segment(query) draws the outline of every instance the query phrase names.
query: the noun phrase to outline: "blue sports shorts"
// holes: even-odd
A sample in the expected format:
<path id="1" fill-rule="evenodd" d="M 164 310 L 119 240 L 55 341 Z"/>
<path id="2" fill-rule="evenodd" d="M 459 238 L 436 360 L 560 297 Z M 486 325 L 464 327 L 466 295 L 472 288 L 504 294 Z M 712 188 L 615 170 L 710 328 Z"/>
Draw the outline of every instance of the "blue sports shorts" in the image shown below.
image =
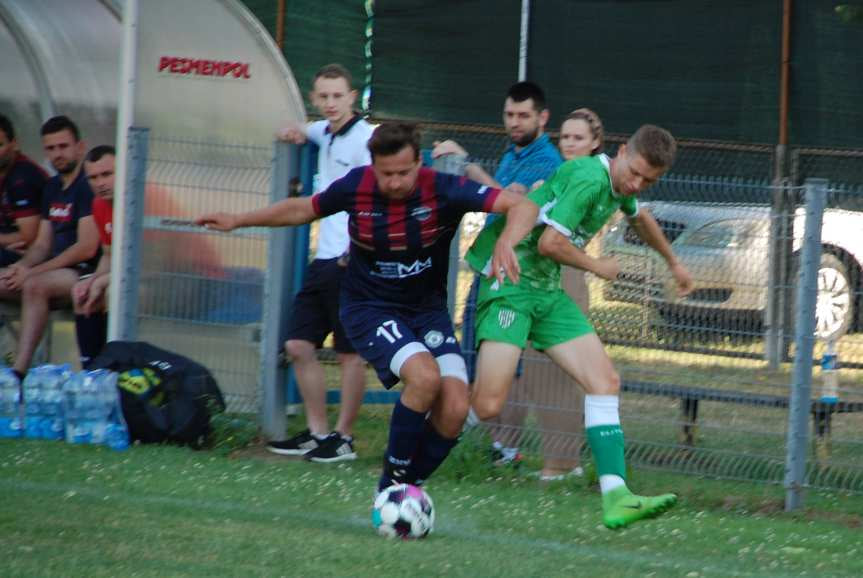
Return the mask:
<path id="1" fill-rule="evenodd" d="M 422 309 L 388 303 L 364 301 L 359 302 L 344 298 L 343 294 L 340 310 L 341 321 L 346 335 L 358 353 L 373 366 L 382 384 L 389 389 L 400 381 L 398 370 L 409 357 L 417 352 L 428 351 L 437 359 L 442 375 L 453 375 L 466 381 L 464 362 L 449 314 L 445 307 L 429 309 Z"/>

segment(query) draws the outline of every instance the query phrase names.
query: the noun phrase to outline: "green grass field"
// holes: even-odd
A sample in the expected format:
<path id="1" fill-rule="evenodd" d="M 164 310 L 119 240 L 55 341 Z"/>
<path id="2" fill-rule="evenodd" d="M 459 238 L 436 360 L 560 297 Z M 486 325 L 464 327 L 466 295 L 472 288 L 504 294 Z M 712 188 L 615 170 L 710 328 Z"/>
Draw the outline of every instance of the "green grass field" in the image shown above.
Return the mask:
<path id="1" fill-rule="evenodd" d="M 0 489 L 4 497 L 0 517 L 0 576 L 163 576 L 167 575 L 248 576 L 601 576 L 707 576 L 862 575 L 860 528 L 863 517 L 863 497 L 833 493 L 808 493 L 805 511 L 789 515 L 782 511 L 783 490 L 776 486 L 726 482 L 635 470 L 630 483 L 644 493 L 677 490 L 681 504 L 663 517 L 620 531 L 609 531 L 600 524 L 598 491 L 585 479 L 542 486 L 525 472 L 498 471 L 483 459 L 484 438 L 469 436 L 427 486 L 437 506 L 437 528 L 429 539 L 416 543 L 385 540 L 374 533 L 369 520 L 370 504 L 386 433 L 387 409 L 364 408 L 357 434 L 360 459 L 347 465 L 319 465 L 273 456 L 254 443 L 245 447 L 250 428 L 224 420 L 215 449 L 197 452 L 175 447 L 139 446 L 121 454 L 99 447 L 24 440 L 0 440 Z"/>

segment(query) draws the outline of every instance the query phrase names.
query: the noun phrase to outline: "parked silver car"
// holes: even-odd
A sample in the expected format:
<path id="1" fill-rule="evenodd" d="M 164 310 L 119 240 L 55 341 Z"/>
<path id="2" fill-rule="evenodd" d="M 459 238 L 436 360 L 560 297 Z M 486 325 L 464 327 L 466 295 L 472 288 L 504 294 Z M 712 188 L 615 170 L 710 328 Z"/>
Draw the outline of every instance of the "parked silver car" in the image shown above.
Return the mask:
<path id="1" fill-rule="evenodd" d="M 608 300 L 649 303 L 666 318 L 692 326 L 735 327 L 757 332 L 767 307 L 768 293 L 770 207 L 666 202 L 643 203 L 652 212 L 672 244 L 674 251 L 695 278 L 697 290 L 684 299 L 676 298 L 673 282 L 661 257 L 645 245 L 623 219 L 607 232 L 602 241 L 602 254 L 615 256 L 620 260 L 622 273 L 617 281 L 605 285 L 604 297 Z M 824 214 L 816 312 L 816 331 L 819 337 L 839 337 L 855 326 L 854 316 L 859 304 L 861 270 L 863 266 L 863 213 L 829 208 Z M 804 214 L 801 208 L 795 215 L 793 249 L 795 254 L 800 250 L 804 225 Z"/>

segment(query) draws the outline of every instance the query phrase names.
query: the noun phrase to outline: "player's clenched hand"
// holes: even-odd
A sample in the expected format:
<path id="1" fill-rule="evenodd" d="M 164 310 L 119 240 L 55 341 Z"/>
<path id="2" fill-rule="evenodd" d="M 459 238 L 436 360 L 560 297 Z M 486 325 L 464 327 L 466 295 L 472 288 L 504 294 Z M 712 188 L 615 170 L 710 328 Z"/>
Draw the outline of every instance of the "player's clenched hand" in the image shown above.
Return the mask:
<path id="1" fill-rule="evenodd" d="M 519 280 L 520 270 L 518 259 L 513 247 L 508 243 L 498 240 L 495 246 L 492 258 L 490 276 L 494 276 L 500 284 L 503 284 L 505 277 L 509 278 L 513 284 L 518 284 Z"/>
<path id="2" fill-rule="evenodd" d="M 677 284 L 677 293 L 678 297 L 684 297 L 690 294 L 694 290 L 695 285 L 691 275 L 687 269 L 681 263 L 676 263 L 669 268 Z"/>
<path id="3" fill-rule="evenodd" d="M 228 213 L 220 213 L 222 212 L 203 215 L 195 220 L 196 224 L 205 228 L 225 232 L 230 231 L 237 228 L 237 219 L 235 215 Z"/>
<path id="4" fill-rule="evenodd" d="M 304 144 L 306 141 L 306 133 L 300 125 L 290 124 L 278 131 L 276 136 L 280 140 L 294 144 Z"/>
<path id="5" fill-rule="evenodd" d="M 435 141 L 431 156 L 435 159 L 445 155 L 459 155 L 466 156 L 468 155 L 467 151 L 456 142 L 452 140 L 446 140 L 444 141 Z"/>
<path id="6" fill-rule="evenodd" d="M 616 280 L 621 270 L 619 262 L 613 257 L 601 257 L 595 261 L 597 261 L 594 272 L 595 273 L 602 278 L 611 281 Z"/>

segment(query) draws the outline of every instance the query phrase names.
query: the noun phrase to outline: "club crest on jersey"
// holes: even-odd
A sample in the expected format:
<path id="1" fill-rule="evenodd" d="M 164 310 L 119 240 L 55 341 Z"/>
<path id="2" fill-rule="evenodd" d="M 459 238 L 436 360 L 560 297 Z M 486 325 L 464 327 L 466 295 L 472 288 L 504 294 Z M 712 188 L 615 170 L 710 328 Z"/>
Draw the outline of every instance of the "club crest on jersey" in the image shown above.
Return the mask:
<path id="1" fill-rule="evenodd" d="M 512 325 L 516 317 L 516 313 L 511 310 L 503 309 L 499 311 L 498 319 L 501 329 L 505 329 Z"/>
<path id="2" fill-rule="evenodd" d="M 434 349 L 438 347 L 444 342 L 444 338 L 443 334 L 439 331 L 435 330 L 430 330 L 424 337 L 425 344 L 431 349 Z"/>
<path id="3" fill-rule="evenodd" d="M 411 213 L 411 217 L 417 220 L 422 222 L 428 219 L 431 215 L 431 208 L 426 206 L 419 206 L 412 209 Z"/>

